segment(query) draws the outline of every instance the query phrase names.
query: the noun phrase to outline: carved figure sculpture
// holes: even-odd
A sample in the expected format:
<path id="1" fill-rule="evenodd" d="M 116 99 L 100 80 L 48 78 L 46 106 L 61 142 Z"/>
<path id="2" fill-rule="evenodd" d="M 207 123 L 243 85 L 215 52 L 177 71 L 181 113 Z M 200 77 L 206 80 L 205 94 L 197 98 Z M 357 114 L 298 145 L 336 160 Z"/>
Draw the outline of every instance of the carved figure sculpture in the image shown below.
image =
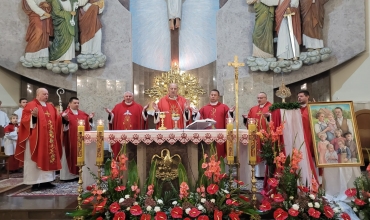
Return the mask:
<path id="1" fill-rule="evenodd" d="M 173 30 L 180 27 L 181 21 L 182 0 L 167 0 L 167 5 L 169 22 L 169 26 L 171 30 Z"/>

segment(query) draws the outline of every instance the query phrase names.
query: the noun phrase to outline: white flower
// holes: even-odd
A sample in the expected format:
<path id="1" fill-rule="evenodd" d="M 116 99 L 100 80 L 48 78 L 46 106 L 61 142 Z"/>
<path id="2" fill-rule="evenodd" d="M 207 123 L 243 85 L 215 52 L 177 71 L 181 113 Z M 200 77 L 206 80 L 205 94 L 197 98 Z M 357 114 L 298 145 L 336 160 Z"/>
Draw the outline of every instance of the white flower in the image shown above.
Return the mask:
<path id="1" fill-rule="evenodd" d="M 177 201 L 173 201 L 172 204 L 173 205 L 177 205 Z"/>
<path id="2" fill-rule="evenodd" d="M 310 202 L 309 204 L 308 202 L 308 206 L 312 208 L 313 206 L 314 205 Z"/>
<path id="3" fill-rule="evenodd" d="M 289 199 L 292 200 L 295 198 L 292 196 L 290 196 Z"/>
<path id="4" fill-rule="evenodd" d="M 368 200 L 370 203 L 370 198 Z"/>
<path id="5" fill-rule="evenodd" d="M 340 208 L 336 207 L 332 210 L 336 213 L 340 213 Z"/>
<path id="6" fill-rule="evenodd" d="M 229 194 L 229 191 L 223 189 L 223 192 L 227 194 Z"/>
<path id="7" fill-rule="evenodd" d="M 315 208 L 320 208 L 320 204 L 317 202 L 314 203 Z"/>
<path id="8" fill-rule="evenodd" d="M 189 208 L 188 208 L 185 210 L 186 214 L 190 214 L 189 213 L 191 209 Z"/>
<path id="9" fill-rule="evenodd" d="M 274 198 L 274 194 L 271 194 L 271 198 Z"/>
<path id="10" fill-rule="evenodd" d="M 215 199 L 211 199 L 211 201 L 210 199 L 211 203 L 215 203 Z"/>
<path id="11" fill-rule="evenodd" d="M 299 210 L 299 205 L 297 204 L 293 204 L 292 208 L 297 211 Z"/>
<path id="12" fill-rule="evenodd" d="M 130 209 L 130 207 L 128 207 L 127 206 L 126 211 L 129 211 Z"/>
<path id="13" fill-rule="evenodd" d="M 124 198 L 120 198 L 119 200 L 119 204 L 120 203 L 124 202 L 125 199 Z"/>
<path id="14" fill-rule="evenodd" d="M 155 212 L 159 212 L 161 210 L 159 206 L 155 206 L 154 210 Z"/>
<path id="15" fill-rule="evenodd" d="M 127 194 L 126 196 L 125 194 L 125 199 L 131 198 L 129 197 L 131 196 Z"/>
<path id="16" fill-rule="evenodd" d="M 358 211 L 356 207 L 353 207 L 353 211 L 355 212 L 359 212 Z"/>
<path id="17" fill-rule="evenodd" d="M 311 194 L 309 196 L 310 199 L 314 200 L 315 199 L 315 195 Z"/>
<path id="18" fill-rule="evenodd" d="M 102 192 L 103 195 L 106 191 L 105 188 Z"/>
<path id="19" fill-rule="evenodd" d="M 199 205 L 198 207 L 198 211 L 199 209 L 200 211 L 204 209 L 205 208 L 201 205 Z"/>
<path id="20" fill-rule="evenodd" d="M 146 210 L 148 211 L 148 212 L 152 210 L 152 207 L 151 206 L 147 206 Z"/>
<path id="21" fill-rule="evenodd" d="M 206 201 L 205 197 L 204 199 L 203 197 L 201 200 L 201 203 L 205 203 Z"/>
<path id="22" fill-rule="evenodd" d="M 138 202 L 134 202 L 133 205 L 138 205 Z"/>
<path id="23" fill-rule="evenodd" d="M 158 204 L 163 204 L 163 200 L 159 199 L 157 201 Z"/>

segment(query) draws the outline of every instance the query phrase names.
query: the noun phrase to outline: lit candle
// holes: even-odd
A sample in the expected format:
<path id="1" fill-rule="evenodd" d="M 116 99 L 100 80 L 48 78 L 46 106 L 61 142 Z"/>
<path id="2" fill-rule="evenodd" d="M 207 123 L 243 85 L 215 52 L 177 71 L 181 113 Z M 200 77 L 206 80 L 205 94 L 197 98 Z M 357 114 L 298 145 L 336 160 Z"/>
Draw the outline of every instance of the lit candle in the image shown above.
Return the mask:
<path id="1" fill-rule="evenodd" d="M 256 139 L 256 129 L 257 131 L 256 124 L 256 119 L 252 118 L 248 118 L 248 130 L 249 140 L 248 144 L 249 148 L 249 164 L 253 164 L 252 165 L 256 164 L 257 160 L 257 156 Z"/>
<path id="2" fill-rule="evenodd" d="M 234 164 L 234 151 L 233 134 L 233 118 L 227 118 L 226 121 L 227 127 L 226 125 L 227 133 L 227 145 L 226 143 L 227 149 L 227 160 L 228 164 Z"/>
<path id="3" fill-rule="evenodd" d="M 104 120 L 100 119 L 98 120 L 97 121 L 97 155 L 96 160 L 97 164 L 102 165 L 104 161 Z"/>
<path id="4" fill-rule="evenodd" d="M 78 133 L 77 154 L 77 164 L 78 166 L 82 166 L 84 163 L 84 137 L 85 125 L 85 121 L 83 120 L 78 120 Z"/>

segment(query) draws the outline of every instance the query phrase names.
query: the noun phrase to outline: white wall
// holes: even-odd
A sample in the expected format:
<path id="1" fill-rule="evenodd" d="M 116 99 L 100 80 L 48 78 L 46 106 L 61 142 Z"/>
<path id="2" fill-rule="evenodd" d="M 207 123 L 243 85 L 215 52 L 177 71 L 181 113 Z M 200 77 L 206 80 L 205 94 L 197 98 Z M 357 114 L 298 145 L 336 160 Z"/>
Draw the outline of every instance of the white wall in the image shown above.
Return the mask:
<path id="1" fill-rule="evenodd" d="M 2 102 L 2 107 L 13 107 L 18 106 L 18 104 L 20 97 L 20 90 L 21 82 L 20 77 L 19 75 L 1 67 L 0 68 L 0 99 Z"/>
<path id="2" fill-rule="evenodd" d="M 370 103 L 370 64 L 369 49 L 370 23 L 369 21 L 370 5 L 368 1 L 365 1 L 366 13 L 366 51 L 355 58 L 331 70 L 331 87 L 332 101 L 336 101 L 339 100 L 344 101 L 351 100 L 355 103 Z M 368 107 L 370 105 L 365 105 L 366 106 Z"/>

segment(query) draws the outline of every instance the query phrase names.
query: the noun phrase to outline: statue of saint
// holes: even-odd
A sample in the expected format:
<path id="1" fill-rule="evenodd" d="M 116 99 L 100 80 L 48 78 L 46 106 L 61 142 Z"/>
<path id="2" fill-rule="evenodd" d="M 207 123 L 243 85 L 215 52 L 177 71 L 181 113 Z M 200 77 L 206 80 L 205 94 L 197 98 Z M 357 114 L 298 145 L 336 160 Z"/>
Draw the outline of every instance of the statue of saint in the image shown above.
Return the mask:
<path id="1" fill-rule="evenodd" d="M 48 51 L 49 43 L 49 37 L 53 35 L 53 29 L 52 22 L 50 17 L 51 7 L 49 3 L 45 0 L 22 0 L 22 8 L 24 12 L 28 15 L 29 19 L 29 24 L 26 35 L 26 39 L 27 45 L 25 49 L 25 54 L 24 58 L 30 61 L 34 59 L 43 58 L 48 59 L 49 55 Z M 31 67 L 30 65 L 26 67 Z"/>
<path id="2" fill-rule="evenodd" d="M 303 40 L 303 44 L 309 51 L 315 49 L 319 49 L 324 47 L 322 30 L 324 23 L 324 14 L 325 16 L 324 4 L 330 0 L 300 0 L 301 12 L 302 21 L 303 25 L 302 24 Z"/>
<path id="3" fill-rule="evenodd" d="M 173 30 L 176 28 L 180 28 L 181 20 L 181 15 L 182 9 L 181 11 L 182 5 L 182 0 L 167 0 L 168 17 L 169 21 L 169 27 L 172 31 Z"/>

